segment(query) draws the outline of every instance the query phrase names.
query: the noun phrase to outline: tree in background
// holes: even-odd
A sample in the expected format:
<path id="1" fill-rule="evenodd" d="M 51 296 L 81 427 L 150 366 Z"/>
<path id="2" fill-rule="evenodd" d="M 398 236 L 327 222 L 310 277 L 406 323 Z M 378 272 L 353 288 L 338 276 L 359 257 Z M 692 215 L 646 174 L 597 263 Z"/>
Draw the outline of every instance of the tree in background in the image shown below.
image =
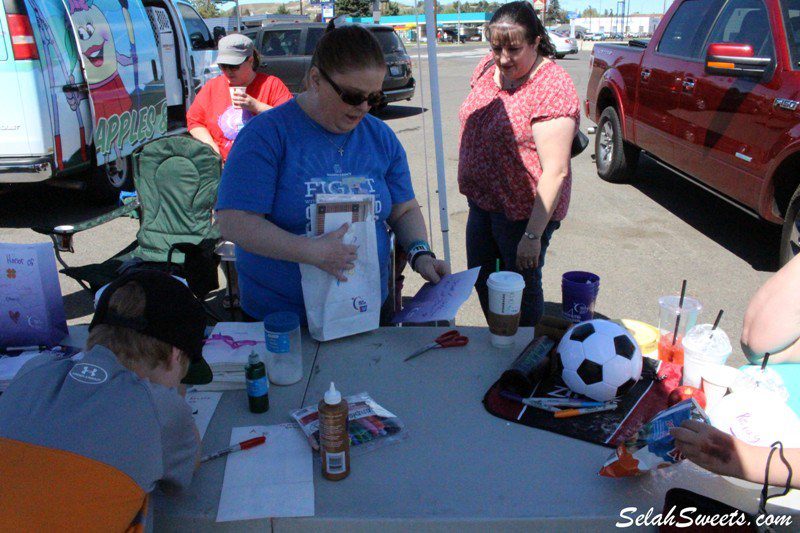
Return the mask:
<path id="1" fill-rule="evenodd" d="M 372 15 L 372 2 L 369 0 L 335 0 L 335 14 L 347 14 L 358 17 L 366 17 Z"/>
<path id="2" fill-rule="evenodd" d="M 289 10 L 285 4 L 281 3 L 278 7 L 276 11 L 276 14 L 285 15 L 291 14 Z"/>
<path id="3" fill-rule="evenodd" d="M 559 0 L 550 0 L 547 5 L 547 9 L 545 14 L 544 21 L 545 25 L 550 25 L 550 24 L 566 22 L 567 19 L 565 10 L 561 9 L 559 2 Z"/>
<path id="4" fill-rule="evenodd" d="M 399 4 L 395 2 L 391 1 L 387 2 L 387 8 L 385 14 L 388 16 L 393 16 L 400 15 L 400 8 Z"/>
<path id="5" fill-rule="evenodd" d="M 583 18 L 597 17 L 601 16 L 598 10 L 592 7 L 583 10 L 581 14 Z"/>
<path id="6" fill-rule="evenodd" d="M 220 12 L 215 3 L 211 0 L 191 0 L 201 17 L 206 18 L 211 18 L 220 16 Z"/>

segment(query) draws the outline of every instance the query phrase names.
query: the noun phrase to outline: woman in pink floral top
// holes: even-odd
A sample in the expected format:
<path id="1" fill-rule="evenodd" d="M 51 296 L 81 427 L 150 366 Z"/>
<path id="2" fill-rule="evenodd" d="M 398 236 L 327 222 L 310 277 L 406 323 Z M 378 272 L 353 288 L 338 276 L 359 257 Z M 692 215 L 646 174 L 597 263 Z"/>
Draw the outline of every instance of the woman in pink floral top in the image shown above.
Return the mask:
<path id="1" fill-rule="evenodd" d="M 492 52 L 481 60 L 472 77 L 470 93 L 460 108 L 461 135 L 458 179 L 460 192 L 467 196 L 470 209 L 467 227 L 467 256 L 469 268 L 482 266 L 476 287 L 485 315 L 488 311 L 487 279 L 499 257 L 503 269 L 520 272 L 525 279 L 520 326 L 534 326 L 543 314 L 542 267 L 551 236 L 567 213 L 571 188 L 570 159 L 571 144 L 579 122 L 579 100 L 573 83 L 566 71 L 551 60 L 554 50 L 545 30 L 528 2 L 518 1 L 506 4 L 497 10 L 489 23 L 488 32 Z"/>

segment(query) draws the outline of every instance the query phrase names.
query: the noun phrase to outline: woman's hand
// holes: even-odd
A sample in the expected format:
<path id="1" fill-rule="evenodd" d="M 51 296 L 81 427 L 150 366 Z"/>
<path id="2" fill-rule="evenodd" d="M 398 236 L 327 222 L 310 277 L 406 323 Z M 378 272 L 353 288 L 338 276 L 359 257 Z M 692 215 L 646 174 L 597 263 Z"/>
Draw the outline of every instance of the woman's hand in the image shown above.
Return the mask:
<path id="1" fill-rule="evenodd" d="M 440 281 L 442 277 L 451 273 L 449 264 L 442 260 L 436 259 L 432 256 L 428 255 L 423 255 L 416 259 L 415 265 L 417 273 L 427 281 L 436 284 Z"/>
<path id="2" fill-rule="evenodd" d="M 721 431 L 708 424 L 693 420 L 686 420 L 680 427 L 671 429 L 670 432 L 675 439 L 676 448 L 688 459 L 701 467 L 714 473 L 746 479 L 746 464 L 754 453 L 752 447 L 728 434 Z"/>
<path id="3" fill-rule="evenodd" d="M 264 103 L 245 93 L 240 95 L 236 94 L 232 96 L 232 100 L 233 104 L 247 110 L 252 114 L 256 115 L 272 107 Z"/>
<path id="4" fill-rule="evenodd" d="M 356 252 L 358 247 L 355 245 L 344 244 L 343 238 L 349 228 L 349 224 L 343 224 L 339 229 L 312 240 L 314 248 L 313 255 L 315 262 L 310 263 L 337 278 L 340 282 L 346 282 L 347 278 L 344 273 L 355 268 Z"/>
<path id="5" fill-rule="evenodd" d="M 534 268 L 538 266 L 541 249 L 541 244 L 540 239 L 530 239 L 524 235 L 518 244 L 516 256 L 516 266 L 519 271 Z"/>

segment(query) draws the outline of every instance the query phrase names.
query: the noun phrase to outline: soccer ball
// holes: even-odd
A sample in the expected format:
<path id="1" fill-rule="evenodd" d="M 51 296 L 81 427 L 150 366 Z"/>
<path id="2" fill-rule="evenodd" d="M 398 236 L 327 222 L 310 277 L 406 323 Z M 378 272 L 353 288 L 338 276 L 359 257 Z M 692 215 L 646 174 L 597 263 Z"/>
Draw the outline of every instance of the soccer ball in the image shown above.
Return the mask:
<path id="1" fill-rule="evenodd" d="M 641 352 L 632 335 L 623 327 L 613 322 L 599 319 L 578 323 L 567 331 L 558 346 L 557 351 L 562 370 L 561 374 L 564 382 L 573 391 L 597 401 L 607 401 L 626 394 L 641 377 L 643 361 Z"/>

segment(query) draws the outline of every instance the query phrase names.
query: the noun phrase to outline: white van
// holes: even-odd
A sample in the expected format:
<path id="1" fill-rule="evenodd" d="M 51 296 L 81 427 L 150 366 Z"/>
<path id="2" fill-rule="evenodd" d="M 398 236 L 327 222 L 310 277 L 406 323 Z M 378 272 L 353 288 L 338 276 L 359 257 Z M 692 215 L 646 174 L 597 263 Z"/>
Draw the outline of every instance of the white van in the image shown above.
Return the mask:
<path id="1" fill-rule="evenodd" d="M 185 131 L 185 111 L 204 82 L 220 73 L 216 65 L 216 42 L 225 32 L 221 27 L 211 33 L 199 15 L 187 0 L 3 0 L 0 4 L 0 170 L 0 184 L 50 180 L 53 184 L 84 189 L 96 201 L 112 201 L 130 183 L 130 155 L 135 148 L 160 136 Z"/>

